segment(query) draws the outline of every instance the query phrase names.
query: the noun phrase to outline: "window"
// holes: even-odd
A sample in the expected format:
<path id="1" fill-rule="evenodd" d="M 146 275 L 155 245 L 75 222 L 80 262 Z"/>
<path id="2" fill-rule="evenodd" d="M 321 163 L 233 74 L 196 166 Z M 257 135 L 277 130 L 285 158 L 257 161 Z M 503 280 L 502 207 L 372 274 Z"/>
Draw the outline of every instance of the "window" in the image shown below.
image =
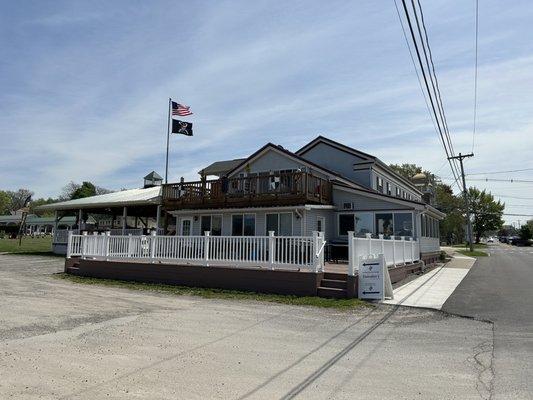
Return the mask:
<path id="1" fill-rule="evenodd" d="M 401 197 L 401 192 L 399 187 L 396 187 L 396 195 L 397 197 Z"/>
<path id="2" fill-rule="evenodd" d="M 376 177 L 376 190 L 382 193 L 383 193 L 383 179 L 380 177 Z"/>
<path id="3" fill-rule="evenodd" d="M 386 185 L 386 190 L 388 195 L 392 195 L 392 190 L 390 182 L 387 182 Z"/>
<path id="4" fill-rule="evenodd" d="M 412 213 L 394 213 L 394 236 L 412 236 L 412 230 L 413 226 L 412 221 Z"/>
<path id="5" fill-rule="evenodd" d="M 287 213 L 266 214 L 266 235 L 270 231 L 274 231 L 275 235 L 280 236 L 292 236 L 292 213 Z"/>
<path id="6" fill-rule="evenodd" d="M 325 218 L 323 217 L 317 217 L 317 231 L 320 232 L 325 232 Z"/>
<path id="7" fill-rule="evenodd" d="M 375 213 L 376 229 L 376 234 L 383 234 L 389 236 L 393 234 L 393 213 Z"/>
<path id="8" fill-rule="evenodd" d="M 421 215 L 421 235 L 422 237 L 426 237 L 426 215 Z"/>
<path id="9" fill-rule="evenodd" d="M 222 215 L 205 215 L 201 217 L 201 234 L 203 235 L 205 231 L 210 231 L 211 236 L 221 236 L 222 230 Z"/>
<path id="10" fill-rule="evenodd" d="M 238 215 L 232 215 L 232 236 L 255 236 L 255 214 L 240 214 Z"/>
<path id="11" fill-rule="evenodd" d="M 339 236 L 344 236 L 348 234 L 348 231 L 355 231 L 354 214 L 341 214 L 339 215 L 339 219 L 338 232 Z"/>
<path id="12" fill-rule="evenodd" d="M 356 223 L 355 230 L 356 235 L 363 235 L 367 233 L 373 233 L 374 217 L 373 213 L 369 212 L 356 213 L 355 218 Z"/>

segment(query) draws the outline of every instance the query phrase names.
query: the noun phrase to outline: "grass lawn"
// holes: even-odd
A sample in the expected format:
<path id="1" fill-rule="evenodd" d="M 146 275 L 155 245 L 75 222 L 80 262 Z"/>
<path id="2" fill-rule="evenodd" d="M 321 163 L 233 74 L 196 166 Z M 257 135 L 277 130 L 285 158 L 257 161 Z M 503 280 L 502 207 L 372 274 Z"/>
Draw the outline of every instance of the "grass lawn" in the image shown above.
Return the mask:
<path id="1" fill-rule="evenodd" d="M 304 297 L 284 295 L 264 294 L 232 290 L 201 288 L 196 288 L 159 284 L 132 282 L 116 280 L 85 277 L 76 276 L 64 273 L 54 274 L 54 278 L 62 279 L 79 284 L 97 285 L 156 292 L 177 295 L 197 296 L 205 298 L 211 298 L 237 300 L 249 300 L 279 303 L 293 305 L 340 309 L 348 310 L 359 307 L 370 306 L 369 303 L 356 299 L 329 299 L 317 297 Z"/>
<path id="2" fill-rule="evenodd" d="M 48 254 L 52 255 L 51 249 L 52 239 L 51 237 L 35 238 L 27 237 L 23 237 L 20 247 L 18 239 L 9 239 L 5 238 L 0 240 L 0 253 L 5 252 L 13 253 L 34 254 Z"/>
<path id="3" fill-rule="evenodd" d="M 474 243 L 474 249 L 479 248 L 486 248 L 487 246 L 488 245 L 484 243 L 480 243 L 478 244 Z M 467 248 L 468 246 L 469 245 L 462 243 L 464 244 L 454 245 L 451 247 L 458 248 Z"/>
<path id="4" fill-rule="evenodd" d="M 488 255 L 486 252 L 478 250 L 473 250 L 475 251 L 471 252 L 468 250 L 464 249 L 462 250 L 456 250 L 460 253 L 467 256 L 476 257 L 483 257 Z"/>

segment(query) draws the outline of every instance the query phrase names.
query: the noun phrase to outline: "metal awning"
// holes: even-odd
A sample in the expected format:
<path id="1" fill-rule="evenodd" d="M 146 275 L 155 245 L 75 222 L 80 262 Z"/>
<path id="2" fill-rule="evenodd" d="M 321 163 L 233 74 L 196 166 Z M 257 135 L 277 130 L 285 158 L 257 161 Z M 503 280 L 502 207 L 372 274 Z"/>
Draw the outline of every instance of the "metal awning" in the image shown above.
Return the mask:
<path id="1" fill-rule="evenodd" d="M 151 205 L 156 206 L 161 204 L 161 186 L 147 188 L 127 190 L 72 200 L 43 205 L 36 208 L 40 211 L 56 211 L 69 210 L 88 209 L 133 206 L 144 206 Z"/>

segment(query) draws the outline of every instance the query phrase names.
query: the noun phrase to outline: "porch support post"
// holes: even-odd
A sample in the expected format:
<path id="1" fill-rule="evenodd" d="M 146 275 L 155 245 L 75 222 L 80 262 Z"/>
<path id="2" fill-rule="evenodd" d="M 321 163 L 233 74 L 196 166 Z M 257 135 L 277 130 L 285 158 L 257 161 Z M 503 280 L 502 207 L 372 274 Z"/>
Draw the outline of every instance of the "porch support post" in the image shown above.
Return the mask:
<path id="1" fill-rule="evenodd" d="M 348 257 L 349 261 L 348 270 L 348 275 L 353 276 L 355 275 L 355 271 L 356 267 L 355 268 L 356 260 L 357 260 L 355 250 L 354 235 L 354 231 L 348 231 Z"/>
<path id="2" fill-rule="evenodd" d="M 78 234 L 82 233 L 81 232 L 81 228 L 83 213 L 82 209 L 79 209 L 78 214 Z"/>
<path id="3" fill-rule="evenodd" d="M 157 206 L 156 217 L 156 231 L 158 235 L 161 223 L 161 205 L 159 205 Z"/>
<path id="4" fill-rule="evenodd" d="M 55 237 L 58 225 L 58 214 L 57 210 L 55 211 L 54 212 L 54 221 L 53 228 L 52 232 L 53 242 L 55 242 Z"/>
<path id="5" fill-rule="evenodd" d="M 123 207 L 122 224 L 122 235 L 124 236 L 126 231 L 127 223 L 127 207 L 125 206 Z"/>
<path id="6" fill-rule="evenodd" d="M 275 232 L 273 231 L 269 231 L 269 258 L 270 269 L 274 270 L 275 252 L 275 235 L 274 237 Z"/>

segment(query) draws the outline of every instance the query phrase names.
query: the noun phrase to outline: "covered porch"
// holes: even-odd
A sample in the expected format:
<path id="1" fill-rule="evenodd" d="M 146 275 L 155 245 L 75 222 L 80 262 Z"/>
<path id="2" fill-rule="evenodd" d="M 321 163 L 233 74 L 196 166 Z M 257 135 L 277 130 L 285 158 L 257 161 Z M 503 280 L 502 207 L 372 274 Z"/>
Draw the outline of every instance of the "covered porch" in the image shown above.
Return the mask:
<path id="1" fill-rule="evenodd" d="M 160 199 L 160 187 L 149 187 L 151 188 L 129 190 L 51 204 L 39 207 L 40 210 L 54 211 L 53 225 L 54 231 L 52 249 L 56 254 L 66 254 L 69 234 L 80 234 L 84 233 L 93 234 L 108 233 L 112 235 L 131 235 L 138 236 L 155 232 L 162 234 L 167 229 L 175 229 L 173 225 L 164 224 L 167 220 L 162 210 Z M 74 222 L 67 226 L 62 222 L 66 220 Z"/>

